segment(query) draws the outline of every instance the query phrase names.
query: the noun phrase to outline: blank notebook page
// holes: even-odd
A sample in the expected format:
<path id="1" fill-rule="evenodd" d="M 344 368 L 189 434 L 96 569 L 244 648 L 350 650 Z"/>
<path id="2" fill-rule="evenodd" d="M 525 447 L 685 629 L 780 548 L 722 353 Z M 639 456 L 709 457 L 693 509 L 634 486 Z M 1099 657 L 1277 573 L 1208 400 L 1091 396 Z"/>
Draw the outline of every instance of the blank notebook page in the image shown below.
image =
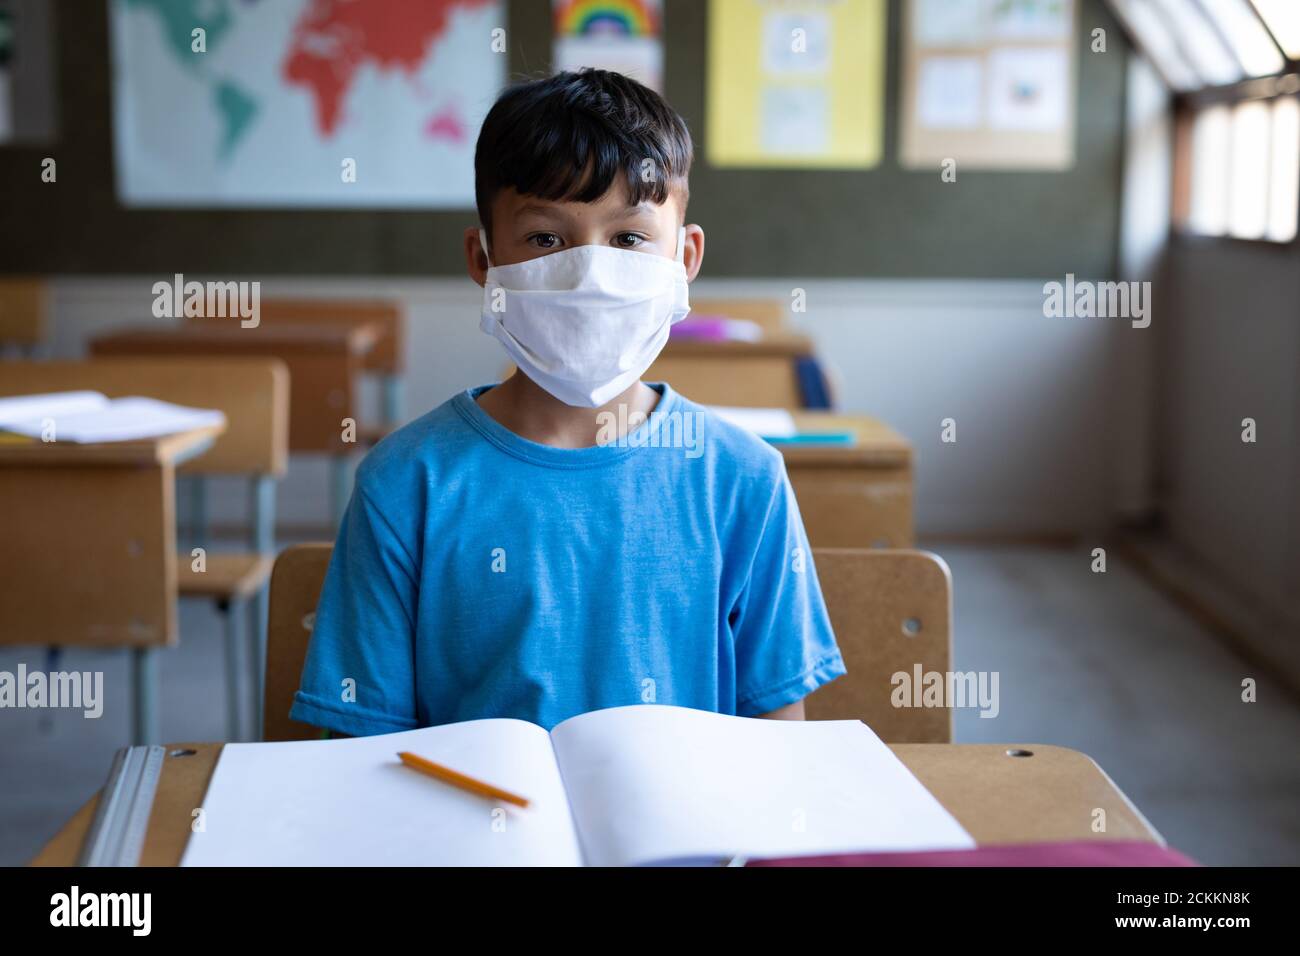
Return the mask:
<path id="1" fill-rule="evenodd" d="M 204 800 L 204 831 L 191 833 L 182 866 L 286 865 L 290 866 L 579 865 L 582 859 L 548 736 L 542 728 L 520 720 L 490 719 L 354 739 L 225 745 Z M 531 800 L 529 808 L 519 808 L 470 793 L 402 765 L 396 755 L 404 749 Z"/>
<path id="2" fill-rule="evenodd" d="M 792 855 L 857 850 L 912 850 L 974 847 L 972 838 L 872 731 L 859 721 L 790 721 L 743 718 L 677 707 L 638 705 L 593 712 L 569 719 L 552 730 L 552 738 L 589 865 L 618 865 L 707 857 Z"/>

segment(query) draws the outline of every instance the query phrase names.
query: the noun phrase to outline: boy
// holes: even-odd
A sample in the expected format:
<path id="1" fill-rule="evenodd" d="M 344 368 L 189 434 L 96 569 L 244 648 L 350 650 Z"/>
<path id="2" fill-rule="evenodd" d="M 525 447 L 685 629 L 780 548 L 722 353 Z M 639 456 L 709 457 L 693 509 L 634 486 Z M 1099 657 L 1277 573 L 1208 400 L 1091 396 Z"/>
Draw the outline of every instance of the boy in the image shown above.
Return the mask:
<path id="1" fill-rule="evenodd" d="M 481 327 L 500 341 L 520 370 L 502 384 L 469 389 L 388 437 L 364 459 L 330 565 L 292 718 L 345 735 L 366 735 L 479 718 L 514 717 L 550 728 L 567 717 L 599 708 L 649 702 L 751 716 L 803 719 L 803 697 L 844 672 L 781 455 L 757 437 L 724 422 L 666 386 L 639 381 L 664 344 L 670 324 L 687 314 L 686 285 L 699 271 L 705 241 L 699 225 L 683 226 L 692 146 L 686 125 L 657 94 L 619 74 L 584 69 L 517 86 L 503 93 L 484 121 L 476 149 L 476 199 L 482 229 L 467 229 L 464 238 L 469 275 L 486 290 Z"/>

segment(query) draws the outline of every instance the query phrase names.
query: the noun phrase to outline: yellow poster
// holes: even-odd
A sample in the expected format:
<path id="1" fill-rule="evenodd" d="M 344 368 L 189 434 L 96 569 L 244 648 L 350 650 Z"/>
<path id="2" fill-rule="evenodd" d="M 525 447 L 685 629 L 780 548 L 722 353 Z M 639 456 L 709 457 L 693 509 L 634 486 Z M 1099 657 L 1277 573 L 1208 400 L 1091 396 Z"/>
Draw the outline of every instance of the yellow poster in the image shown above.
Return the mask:
<path id="1" fill-rule="evenodd" d="M 724 167 L 865 168 L 878 164 L 882 154 L 887 0 L 709 0 L 706 158 L 711 165 Z"/>

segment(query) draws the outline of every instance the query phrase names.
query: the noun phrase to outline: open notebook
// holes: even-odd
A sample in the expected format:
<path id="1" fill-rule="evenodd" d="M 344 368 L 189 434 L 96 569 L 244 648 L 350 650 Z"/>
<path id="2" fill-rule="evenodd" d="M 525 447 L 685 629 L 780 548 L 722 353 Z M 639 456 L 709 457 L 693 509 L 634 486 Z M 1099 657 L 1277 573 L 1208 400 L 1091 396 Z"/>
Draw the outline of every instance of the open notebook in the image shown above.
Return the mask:
<path id="1" fill-rule="evenodd" d="M 801 722 L 742 718 L 671 706 L 635 705 L 590 712 L 562 722 L 550 733 L 524 720 L 485 719 L 366 738 L 225 745 L 203 802 L 204 829 L 191 835 L 182 865 L 618 865 L 715 862 L 728 857 L 972 847 L 974 841 L 880 740 L 858 721 Z M 395 755 L 404 749 L 530 799 L 523 810 L 465 792 L 403 766 Z"/>
<path id="2" fill-rule="evenodd" d="M 73 391 L 0 398 L 0 430 L 35 438 L 52 435 L 53 440 L 80 443 L 131 441 L 157 437 L 225 423 L 222 411 L 187 407 L 145 397 L 129 397 L 112 400 L 95 391 Z"/>

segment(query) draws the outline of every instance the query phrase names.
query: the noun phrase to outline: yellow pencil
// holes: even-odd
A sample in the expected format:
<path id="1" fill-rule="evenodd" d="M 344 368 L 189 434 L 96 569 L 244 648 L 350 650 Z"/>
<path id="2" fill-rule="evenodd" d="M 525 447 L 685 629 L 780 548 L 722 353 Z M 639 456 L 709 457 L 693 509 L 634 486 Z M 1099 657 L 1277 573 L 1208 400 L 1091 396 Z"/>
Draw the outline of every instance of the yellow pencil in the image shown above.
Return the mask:
<path id="1" fill-rule="evenodd" d="M 410 752 L 399 752 L 398 756 L 405 765 L 442 781 L 478 795 L 511 803 L 521 807 L 529 807 L 529 800 L 438 764 Z"/>

